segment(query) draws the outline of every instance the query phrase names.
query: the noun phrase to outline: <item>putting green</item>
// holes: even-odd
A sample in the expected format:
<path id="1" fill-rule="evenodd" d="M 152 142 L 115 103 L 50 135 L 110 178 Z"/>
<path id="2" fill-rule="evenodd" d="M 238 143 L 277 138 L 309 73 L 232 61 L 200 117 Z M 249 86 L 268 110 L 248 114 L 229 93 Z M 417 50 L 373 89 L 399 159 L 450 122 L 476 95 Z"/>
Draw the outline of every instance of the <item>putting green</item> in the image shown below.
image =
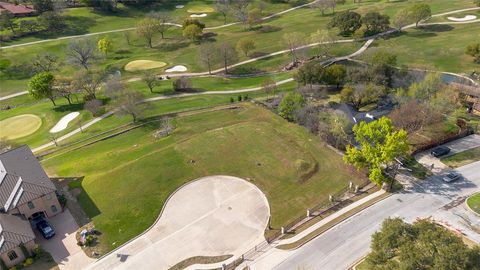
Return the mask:
<path id="1" fill-rule="evenodd" d="M 187 12 L 192 13 L 210 13 L 215 11 L 214 8 L 207 6 L 193 6 L 187 10 Z"/>
<path id="2" fill-rule="evenodd" d="M 24 114 L 5 119 L 0 122 L 0 138 L 3 138 L 11 140 L 27 136 L 33 133 L 39 129 L 42 124 L 41 118 L 35 115 L 31 114 Z"/>
<path id="3" fill-rule="evenodd" d="M 167 65 L 165 62 L 156 61 L 148 60 L 134 60 L 136 61 L 132 61 L 125 65 L 124 69 L 127 71 L 132 71 L 145 70 L 163 67 Z"/>

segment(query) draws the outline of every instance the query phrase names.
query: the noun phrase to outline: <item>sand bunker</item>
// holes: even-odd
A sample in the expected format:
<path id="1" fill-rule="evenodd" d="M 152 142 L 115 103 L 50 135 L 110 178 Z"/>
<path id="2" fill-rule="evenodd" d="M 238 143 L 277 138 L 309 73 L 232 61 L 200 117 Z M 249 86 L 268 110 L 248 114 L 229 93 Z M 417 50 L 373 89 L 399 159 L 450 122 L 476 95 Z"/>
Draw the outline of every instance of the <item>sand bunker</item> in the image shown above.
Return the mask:
<path id="1" fill-rule="evenodd" d="M 462 18 L 452 17 L 447 17 L 448 20 L 457 22 L 461 22 L 474 20 L 478 17 L 474 15 L 467 15 Z"/>
<path id="2" fill-rule="evenodd" d="M 186 67 L 182 65 L 177 65 L 175 66 L 174 66 L 165 70 L 165 72 L 183 72 L 187 71 L 187 67 Z"/>
<path id="3" fill-rule="evenodd" d="M 53 128 L 51 128 L 49 132 L 52 133 L 56 133 L 61 131 L 67 128 L 69 122 L 71 121 L 80 115 L 80 113 L 78 112 L 72 112 L 62 117 Z"/>
<path id="4" fill-rule="evenodd" d="M 152 69 L 156 68 L 160 68 L 166 66 L 166 63 L 158 61 L 146 60 L 136 60 L 128 63 L 124 68 L 127 71 L 135 71 Z"/>
<path id="5" fill-rule="evenodd" d="M 42 123 L 41 118 L 35 115 L 31 114 L 24 114 L 5 119 L 0 121 L 0 138 L 11 140 L 27 136 L 34 133 L 41 127 Z"/>
<path id="6" fill-rule="evenodd" d="M 175 8 L 178 9 L 184 8 L 184 5 L 176 5 Z"/>
<path id="7" fill-rule="evenodd" d="M 204 13 L 200 14 L 194 14 L 190 15 L 190 17 L 195 18 L 201 17 L 205 17 L 208 15 Z"/>

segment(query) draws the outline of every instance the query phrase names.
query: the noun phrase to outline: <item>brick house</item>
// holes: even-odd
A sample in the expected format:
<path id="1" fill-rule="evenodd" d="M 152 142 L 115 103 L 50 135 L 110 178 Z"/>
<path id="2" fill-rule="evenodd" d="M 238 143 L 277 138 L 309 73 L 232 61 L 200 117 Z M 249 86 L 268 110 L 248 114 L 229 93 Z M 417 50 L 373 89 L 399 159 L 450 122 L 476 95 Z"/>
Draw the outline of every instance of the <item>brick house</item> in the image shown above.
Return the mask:
<path id="1" fill-rule="evenodd" d="M 9 267 L 18 263 L 25 259 L 19 245 L 23 243 L 27 249 L 33 248 L 35 237 L 31 226 L 28 220 L 39 215 L 49 218 L 61 212 L 61 207 L 57 197 L 55 187 L 28 146 L 23 146 L 0 154 L 0 256 L 5 263 Z"/>

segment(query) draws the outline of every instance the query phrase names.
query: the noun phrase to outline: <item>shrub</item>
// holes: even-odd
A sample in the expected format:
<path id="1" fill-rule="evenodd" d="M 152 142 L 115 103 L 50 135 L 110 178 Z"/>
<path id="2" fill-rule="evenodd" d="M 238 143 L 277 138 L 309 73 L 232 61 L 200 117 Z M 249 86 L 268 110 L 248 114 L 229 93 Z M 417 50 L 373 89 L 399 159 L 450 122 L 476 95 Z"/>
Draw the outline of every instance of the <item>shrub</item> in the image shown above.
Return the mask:
<path id="1" fill-rule="evenodd" d="M 192 89 L 192 85 L 191 80 L 187 77 L 183 76 L 173 81 L 173 87 L 174 91 L 177 91 L 188 90 Z"/>
<path id="2" fill-rule="evenodd" d="M 85 246 L 89 247 L 93 245 L 95 241 L 95 236 L 90 234 L 86 236 L 85 241 Z"/>
<path id="3" fill-rule="evenodd" d="M 235 101 L 233 97 L 231 97 L 230 100 L 231 103 L 234 103 Z"/>
<path id="4" fill-rule="evenodd" d="M 239 102 L 242 101 L 242 96 L 240 94 L 237 99 L 238 99 Z"/>
<path id="5" fill-rule="evenodd" d="M 32 264 L 33 263 L 33 259 L 31 258 L 27 258 L 22 264 L 23 267 L 26 267 Z"/>

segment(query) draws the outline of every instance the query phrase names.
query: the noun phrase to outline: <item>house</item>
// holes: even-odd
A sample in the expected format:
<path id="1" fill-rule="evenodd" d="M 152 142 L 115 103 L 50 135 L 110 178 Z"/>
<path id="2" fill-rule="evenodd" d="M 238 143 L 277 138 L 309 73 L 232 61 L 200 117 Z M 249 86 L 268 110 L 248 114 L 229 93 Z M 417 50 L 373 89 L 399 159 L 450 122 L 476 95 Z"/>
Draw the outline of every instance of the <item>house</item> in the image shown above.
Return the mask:
<path id="1" fill-rule="evenodd" d="M 456 83 L 450 83 L 450 85 L 457 89 L 463 99 L 467 104 L 472 113 L 480 116 L 480 87 L 476 86 L 472 86 Z"/>
<path id="2" fill-rule="evenodd" d="M 61 207 L 57 197 L 55 187 L 28 146 L 25 145 L 0 154 L 0 257 L 7 266 L 10 267 L 23 261 L 25 257 L 21 247 L 22 243 L 29 250 L 33 249 L 35 237 L 29 220 L 37 216 L 52 217 L 61 212 Z"/>
<path id="3" fill-rule="evenodd" d="M 24 252 L 21 247 L 22 243 L 26 249 L 30 251 L 34 248 L 35 242 L 35 235 L 29 222 L 17 216 L 6 214 L 0 214 L 0 258 L 5 264 L 9 268 L 22 262 L 26 259 Z"/>
<path id="4" fill-rule="evenodd" d="M 15 4 L 6 2 L 0 2 L 0 14 L 5 12 L 9 12 L 13 14 L 16 17 L 20 17 L 31 16 L 36 14 L 36 10 L 29 6 L 19 4 Z"/>

